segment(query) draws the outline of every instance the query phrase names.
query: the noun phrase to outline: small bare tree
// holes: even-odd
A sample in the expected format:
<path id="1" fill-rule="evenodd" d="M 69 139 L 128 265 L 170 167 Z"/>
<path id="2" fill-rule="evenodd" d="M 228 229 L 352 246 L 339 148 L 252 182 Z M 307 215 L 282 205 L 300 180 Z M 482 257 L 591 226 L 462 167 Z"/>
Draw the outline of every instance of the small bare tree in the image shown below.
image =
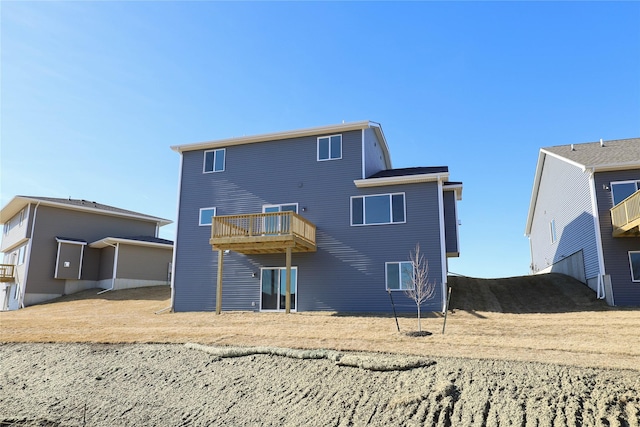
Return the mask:
<path id="1" fill-rule="evenodd" d="M 417 243 L 415 248 L 410 254 L 410 265 L 413 271 L 408 274 L 403 274 L 404 280 L 405 294 L 415 302 L 417 306 L 418 332 L 422 332 L 421 327 L 421 305 L 426 301 L 434 297 L 436 288 L 435 281 L 429 282 L 428 277 L 429 268 L 428 267 L 428 260 L 426 260 L 420 250 L 420 245 Z"/>

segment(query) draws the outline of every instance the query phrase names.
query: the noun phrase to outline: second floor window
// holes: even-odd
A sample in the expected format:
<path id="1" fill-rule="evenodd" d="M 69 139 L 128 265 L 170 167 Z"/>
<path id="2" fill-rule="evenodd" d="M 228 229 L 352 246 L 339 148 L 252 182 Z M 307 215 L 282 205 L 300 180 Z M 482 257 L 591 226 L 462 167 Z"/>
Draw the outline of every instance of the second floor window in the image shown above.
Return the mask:
<path id="1" fill-rule="evenodd" d="M 216 215 L 216 208 L 214 207 L 210 207 L 206 208 L 201 208 L 199 212 L 199 225 L 201 226 L 212 225 L 212 217 Z"/>
<path id="2" fill-rule="evenodd" d="M 209 150 L 204 152 L 204 166 L 203 171 L 204 173 L 219 172 L 224 171 L 225 167 L 225 149 L 218 149 L 214 150 Z"/>
<path id="3" fill-rule="evenodd" d="M 618 204 L 631 195 L 640 189 L 640 181 L 623 181 L 619 182 L 611 182 L 611 189 L 613 200 L 614 206 Z"/>
<path id="4" fill-rule="evenodd" d="M 405 193 L 396 193 L 394 194 L 386 194 L 362 196 L 353 196 L 351 199 L 351 225 L 370 225 L 400 223 L 405 223 Z"/>
<path id="5" fill-rule="evenodd" d="M 334 136 L 320 137 L 318 138 L 317 149 L 317 156 L 318 161 L 333 160 L 342 158 L 342 135 L 332 135 Z"/>

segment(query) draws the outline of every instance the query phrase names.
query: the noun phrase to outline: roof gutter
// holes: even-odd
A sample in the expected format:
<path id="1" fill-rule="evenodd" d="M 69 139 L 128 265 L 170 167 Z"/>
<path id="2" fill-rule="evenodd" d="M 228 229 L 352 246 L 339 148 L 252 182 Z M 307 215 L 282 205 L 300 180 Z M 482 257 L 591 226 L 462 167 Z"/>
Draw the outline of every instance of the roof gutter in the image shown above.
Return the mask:
<path id="1" fill-rule="evenodd" d="M 363 188 L 383 186 L 391 185 L 408 184 L 442 181 L 449 179 L 449 173 L 433 173 L 431 174 L 422 174 L 387 177 L 362 179 L 354 180 L 354 183 L 357 188 Z"/>

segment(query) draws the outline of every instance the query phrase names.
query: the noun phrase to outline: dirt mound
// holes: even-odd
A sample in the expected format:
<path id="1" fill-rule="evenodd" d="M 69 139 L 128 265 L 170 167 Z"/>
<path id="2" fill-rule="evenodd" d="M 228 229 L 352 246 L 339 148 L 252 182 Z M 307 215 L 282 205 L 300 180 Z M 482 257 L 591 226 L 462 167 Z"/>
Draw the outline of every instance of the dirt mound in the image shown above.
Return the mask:
<path id="1" fill-rule="evenodd" d="M 611 309 L 604 300 L 598 300 L 594 291 L 582 283 L 566 275 L 555 273 L 495 279 L 483 279 L 459 276 L 449 276 L 449 285 L 452 289 L 451 299 L 449 308 L 453 310 L 512 313 L 563 313 L 583 311 L 599 311 Z"/>
<path id="2" fill-rule="evenodd" d="M 407 425 L 454 426 L 543 425 L 592 426 L 605 425 L 640 426 L 640 378 L 635 371 L 580 368 L 534 363 L 448 358 L 433 358 L 435 363 L 415 369 L 383 372 L 338 365 L 330 359 L 303 359 L 264 354 L 220 358 L 213 354 L 179 345 L 139 344 L 119 345 L 75 344 L 0 344 L 3 362 L 0 366 L 0 426 L 141 426 L 145 425 L 198 426 L 214 425 L 323 426 L 371 425 L 376 426 Z M 394 355 L 368 355 L 373 359 L 380 357 L 386 361 Z"/>

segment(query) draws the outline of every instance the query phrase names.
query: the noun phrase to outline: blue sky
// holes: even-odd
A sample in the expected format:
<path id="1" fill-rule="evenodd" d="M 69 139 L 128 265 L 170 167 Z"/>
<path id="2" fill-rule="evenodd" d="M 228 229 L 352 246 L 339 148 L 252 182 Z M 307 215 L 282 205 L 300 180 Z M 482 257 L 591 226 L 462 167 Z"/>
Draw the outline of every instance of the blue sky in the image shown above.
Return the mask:
<path id="1" fill-rule="evenodd" d="M 57 2 L 3 1 L 0 5 L 1 32 L 0 119 L 0 198 L 3 206 L 15 195 L 82 198 L 175 220 L 179 156 L 168 148 L 172 145 L 362 120 L 381 122 L 395 167 L 449 165 L 452 180 L 465 182 L 460 210 L 462 254 L 449 264 L 452 272 L 479 277 L 497 277 L 528 274 L 529 249 L 524 230 L 538 150 L 545 146 L 640 136 L 640 2 L 261 2 L 257 3 L 189 2 Z M 161 237 L 174 238 L 175 225 L 163 229 Z"/>

